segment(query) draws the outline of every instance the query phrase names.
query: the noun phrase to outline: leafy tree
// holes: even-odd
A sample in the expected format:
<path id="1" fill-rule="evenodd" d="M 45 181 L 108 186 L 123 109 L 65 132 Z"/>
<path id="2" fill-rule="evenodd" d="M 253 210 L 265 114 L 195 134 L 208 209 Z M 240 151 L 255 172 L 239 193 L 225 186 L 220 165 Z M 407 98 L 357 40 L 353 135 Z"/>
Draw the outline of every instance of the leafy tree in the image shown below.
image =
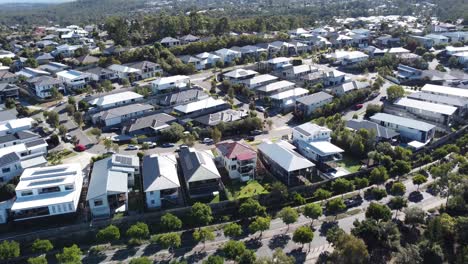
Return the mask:
<path id="1" fill-rule="evenodd" d="M 76 105 L 76 100 L 74 96 L 69 96 L 68 99 L 68 104 L 74 106 Z"/>
<path id="2" fill-rule="evenodd" d="M 75 244 L 74 244 L 70 247 L 64 247 L 62 253 L 57 253 L 56 256 L 58 263 L 65 264 L 80 264 L 82 263 L 81 259 L 82 253 L 81 249 Z"/>
<path id="3" fill-rule="evenodd" d="M 202 228 L 194 231 L 193 236 L 194 240 L 199 241 L 197 242 L 202 242 L 204 245 L 205 246 L 206 241 L 211 241 L 215 239 L 215 235 L 213 230 L 210 228 L 205 227 L 207 228 Z"/>
<path id="4" fill-rule="evenodd" d="M 312 223 L 313 225 L 313 220 L 316 219 L 318 219 L 323 213 L 322 207 L 319 204 L 315 203 L 311 203 L 306 205 L 305 205 L 303 209 L 303 215 L 307 217 L 308 218 L 312 219 L 311 225 Z"/>
<path id="5" fill-rule="evenodd" d="M 161 225 L 164 230 L 172 231 L 173 230 L 177 230 L 181 228 L 182 226 L 182 221 L 176 216 L 170 213 L 165 213 L 161 218 Z"/>
<path id="6" fill-rule="evenodd" d="M 401 86 L 397 85 L 393 85 L 388 88 L 387 89 L 388 100 L 393 101 L 404 96 L 404 90 Z"/>
<path id="7" fill-rule="evenodd" d="M 372 116 L 377 113 L 381 112 L 382 110 L 382 106 L 377 104 L 368 104 L 366 108 L 365 117 L 368 118 Z"/>
<path id="8" fill-rule="evenodd" d="M 408 244 L 404 247 L 399 247 L 398 251 L 394 255 L 394 263 L 397 264 L 421 264 L 423 260 L 419 252 L 419 249 L 417 245 Z"/>
<path id="9" fill-rule="evenodd" d="M 107 151 L 108 152 L 109 152 L 113 145 L 113 143 L 111 139 L 109 138 L 105 138 L 103 142 L 104 145 Z"/>
<path id="10" fill-rule="evenodd" d="M 263 216 L 266 214 L 266 207 L 262 206 L 258 201 L 252 198 L 248 198 L 247 200 L 242 203 L 239 209 L 239 214 L 244 217 Z"/>
<path id="11" fill-rule="evenodd" d="M 405 207 L 407 206 L 407 200 L 404 198 L 400 196 L 398 196 L 392 198 L 389 203 L 390 208 L 396 210 L 395 217 L 396 218 L 399 211 Z"/>
<path id="12" fill-rule="evenodd" d="M 390 173 L 395 176 L 401 176 L 411 171 L 411 164 L 407 161 L 401 160 L 397 160 L 391 169 Z"/>
<path id="13" fill-rule="evenodd" d="M 334 198 L 336 199 L 329 200 L 326 206 L 326 211 L 332 214 L 336 214 L 344 210 L 345 210 L 346 206 L 342 198 Z"/>
<path id="14" fill-rule="evenodd" d="M 391 212 L 389 208 L 385 205 L 382 205 L 377 203 L 371 202 L 371 203 L 367 209 L 365 214 L 367 218 L 371 218 L 379 221 L 380 220 L 387 221 L 391 219 Z"/>
<path id="15" fill-rule="evenodd" d="M 234 260 L 239 256 L 243 254 L 246 250 L 246 247 L 243 241 L 229 240 L 223 247 L 222 249 L 226 257 L 227 258 L 233 260 Z"/>
<path id="16" fill-rule="evenodd" d="M 102 243 L 113 242 L 111 241 L 119 240 L 120 238 L 120 232 L 119 228 L 113 225 L 110 225 L 105 228 L 100 230 L 99 231 L 96 235 L 97 240 Z"/>
<path id="17" fill-rule="evenodd" d="M 79 112 L 75 112 L 73 116 L 74 120 L 80 128 L 81 127 L 82 127 L 84 121 L 83 116 L 83 114 Z"/>
<path id="18" fill-rule="evenodd" d="M 62 100 L 63 96 L 58 90 L 56 87 L 52 87 L 50 91 L 50 92 L 52 99 L 58 101 Z"/>
<path id="19" fill-rule="evenodd" d="M 369 186 L 369 180 L 366 178 L 355 178 L 354 180 L 354 184 L 356 188 L 356 189 L 360 190 Z"/>
<path id="20" fill-rule="evenodd" d="M 58 127 L 59 131 L 59 135 L 63 136 L 67 135 L 65 134 L 68 133 L 68 129 L 63 125 L 61 125 Z"/>
<path id="21" fill-rule="evenodd" d="M 352 224 L 355 226 L 351 231 L 352 234 L 364 240 L 365 243 L 369 252 L 375 252 L 379 255 L 373 257 L 377 261 L 376 257 L 381 259 L 392 251 L 395 251 L 400 244 L 400 233 L 397 226 L 394 222 L 388 221 L 378 221 L 374 219 L 367 219 L 362 221 L 357 220 Z"/>
<path id="22" fill-rule="evenodd" d="M 289 195 L 287 186 L 282 183 L 278 181 L 275 181 L 271 186 L 270 194 L 274 197 L 280 197 L 283 201 L 287 199 Z"/>
<path id="23" fill-rule="evenodd" d="M 48 240 L 46 240 L 36 239 L 32 245 L 31 248 L 32 251 L 36 253 L 46 253 L 53 249 L 53 247 L 52 243 Z"/>
<path id="24" fill-rule="evenodd" d="M 299 216 L 297 210 L 294 209 L 290 207 L 285 207 L 278 213 L 278 217 L 281 218 L 284 223 L 287 224 L 289 230 L 289 225 L 296 222 Z"/>
<path id="25" fill-rule="evenodd" d="M 46 120 L 47 123 L 54 128 L 58 128 L 59 124 L 59 117 L 58 113 L 54 111 L 49 111 L 51 112 L 48 112 Z"/>
<path id="26" fill-rule="evenodd" d="M 443 243 L 445 241 L 449 241 L 453 240 L 453 237 L 455 233 L 456 222 L 454 218 L 446 213 L 441 214 L 441 215 L 434 218 L 430 220 L 425 231 L 425 235 L 430 241 Z"/>
<path id="27" fill-rule="evenodd" d="M 173 232 L 174 233 L 169 233 L 159 234 L 151 237 L 151 242 L 159 244 L 162 248 L 167 248 L 170 253 L 173 248 L 177 248 L 181 246 L 181 236 L 179 233 Z"/>
<path id="28" fill-rule="evenodd" d="M 217 143 L 221 140 L 222 136 L 222 134 L 220 130 L 216 127 L 214 127 L 214 129 L 212 131 L 211 136 L 214 142 Z"/>
<path id="29" fill-rule="evenodd" d="M 332 193 L 331 192 L 321 188 L 317 189 L 314 193 L 314 197 L 315 197 L 320 200 L 325 200 L 331 197 L 332 195 Z"/>
<path id="30" fill-rule="evenodd" d="M 136 258 L 132 258 L 129 263 L 130 264 L 152 264 L 153 262 L 149 259 L 147 258 L 149 257 L 138 257 Z"/>
<path id="31" fill-rule="evenodd" d="M 423 176 L 425 175 L 420 174 L 416 174 L 413 178 L 412 181 L 414 182 L 412 183 L 418 186 L 418 190 L 417 188 L 418 192 L 419 190 L 420 185 L 426 182 L 427 182 L 427 177 Z"/>
<path id="32" fill-rule="evenodd" d="M 39 256 L 37 257 L 33 257 L 29 258 L 27 262 L 29 263 L 27 264 L 47 264 L 48 262 L 45 256 Z"/>
<path id="33" fill-rule="evenodd" d="M 383 183 L 389 178 L 388 173 L 385 167 L 381 166 L 380 166 L 373 169 L 370 174 L 370 180 L 372 183 L 381 184 Z"/>
<path id="34" fill-rule="evenodd" d="M 74 105 L 68 104 L 65 108 L 66 113 L 67 111 L 68 116 L 73 116 L 76 110 Z"/>
<path id="35" fill-rule="evenodd" d="M 249 226 L 250 231 L 253 233 L 260 231 L 260 237 L 262 236 L 263 232 L 264 231 L 268 230 L 270 228 L 270 224 L 271 220 L 269 217 L 262 217 L 258 216 Z"/>
<path id="36" fill-rule="evenodd" d="M 406 190 L 406 186 L 401 182 L 394 182 L 392 186 L 390 191 L 392 195 L 394 195 L 401 196 L 405 194 Z"/>
<path id="37" fill-rule="evenodd" d="M 418 224 L 422 224 L 424 223 L 426 214 L 423 209 L 420 208 L 416 206 L 412 206 L 412 207 L 407 208 L 404 210 L 405 216 L 405 223 L 413 226 L 413 227 L 417 225 Z"/>
<path id="38" fill-rule="evenodd" d="M 363 264 L 367 263 L 369 258 L 369 254 L 366 245 L 363 240 L 358 238 L 353 235 L 347 234 L 343 232 L 339 232 L 336 238 L 333 243 L 334 247 L 334 252 L 330 255 L 331 263 Z"/>
<path id="39" fill-rule="evenodd" d="M 300 227 L 294 231 L 292 240 L 297 243 L 301 243 L 303 248 L 304 244 L 312 242 L 314 235 L 314 234 L 310 227 L 308 226 L 303 226 L 301 227 Z"/>
<path id="40" fill-rule="evenodd" d="M 223 264 L 224 262 L 224 258 L 220 256 L 212 255 L 210 255 L 207 259 L 203 261 L 203 264 Z"/>
<path id="41" fill-rule="evenodd" d="M 235 223 L 229 223 L 225 225 L 223 229 L 224 233 L 225 236 L 233 238 L 240 236 L 243 233 L 242 228 L 239 224 Z"/>
<path id="42" fill-rule="evenodd" d="M 88 102 L 84 100 L 82 100 L 78 102 L 78 109 L 82 111 L 88 111 L 89 107 L 90 107 Z"/>
<path id="43" fill-rule="evenodd" d="M 182 138 L 184 134 L 183 133 L 185 129 L 184 128 L 184 127 L 179 124 L 175 123 L 172 123 L 169 128 L 161 131 L 161 137 L 164 141 L 175 142 Z"/>
<path id="44" fill-rule="evenodd" d="M 198 225 L 205 225 L 209 224 L 213 220 L 212 211 L 210 206 L 199 202 L 197 202 L 192 206 L 191 211 L 191 216 L 193 221 Z"/>
<path id="45" fill-rule="evenodd" d="M 385 189 L 383 188 L 371 188 L 370 191 L 374 199 L 379 200 L 380 200 L 387 196 L 387 193 Z"/>
<path id="46" fill-rule="evenodd" d="M 253 250 L 246 250 L 238 257 L 237 262 L 239 264 L 254 264 L 255 260 L 256 260 L 256 256 Z"/>
<path id="47" fill-rule="evenodd" d="M 20 255 L 20 246 L 18 242 L 14 241 L 9 241 L 5 240 L 1 243 L 0 244 L 0 260 L 6 260 L 17 257 Z"/>
<path id="48" fill-rule="evenodd" d="M 332 187 L 335 193 L 338 194 L 344 194 L 344 193 L 352 191 L 354 188 L 354 186 L 352 182 L 343 178 L 339 178 L 332 183 Z"/>
<path id="49" fill-rule="evenodd" d="M 258 259 L 255 263 L 258 264 L 293 264 L 297 262 L 293 256 L 289 256 L 286 254 L 284 252 L 281 248 L 276 248 L 272 256 L 270 257 L 262 257 Z"/>
<path id="50" fill-rule="evenodd" d="M 131 238 L 136 239 L 143 239 L 149 236 L 149 229 L 146 223 L 140 222 L 138 222 L 133 225 L 126 231 L 126 235 Z"/>

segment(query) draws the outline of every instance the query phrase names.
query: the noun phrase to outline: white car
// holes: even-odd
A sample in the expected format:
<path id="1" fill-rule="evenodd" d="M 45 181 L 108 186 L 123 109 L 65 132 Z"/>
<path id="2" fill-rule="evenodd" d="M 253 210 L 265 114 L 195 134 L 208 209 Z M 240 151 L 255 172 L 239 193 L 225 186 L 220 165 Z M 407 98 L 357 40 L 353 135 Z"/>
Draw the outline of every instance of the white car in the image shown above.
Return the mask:
<path id="1" fill-rule="evenodd" d="M 138 146 L 134 145 L 128 145 L 126 149 L 127 150 L 137 150 L 140 148 Z"/>
<path id="2" fill-rule="evenodd" d="M 212 144 L 214 142 L 213 139 L 209 138 L 204 138 L 203 141 L 204 144 Z"/>
<path id="3" fill-rule="evenodd" d="M 66 133 L 64 139 L 65 137 L 65 141 L 67 142 L 71 142 L 72 138 L 72 136 L 68 133 Z"/>

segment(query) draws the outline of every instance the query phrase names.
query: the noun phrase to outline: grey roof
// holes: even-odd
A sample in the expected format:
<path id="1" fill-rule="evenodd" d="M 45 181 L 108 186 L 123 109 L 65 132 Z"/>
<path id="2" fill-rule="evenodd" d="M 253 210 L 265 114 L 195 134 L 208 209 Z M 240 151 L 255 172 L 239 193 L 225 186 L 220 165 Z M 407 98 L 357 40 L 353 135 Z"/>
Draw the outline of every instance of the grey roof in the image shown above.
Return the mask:
<path id="1" fill-rule="evenodd" d="M 5 166 L 3 165 L 11 164 L 13 162 L 19 161 L 20 159 L 20 158 L 16 152 L 12 152 L 7 154 L 6 154 L 1 157 L 0 158 L 0 166 Z"/>
<path id="2" fill-rule="evenodd" d="M 28 83 L 33 84 L 38 86 L 55 85 L 61 84 L 63 83 L 59 80 L 49 76 L 43 75 L 41 76 L 33 77 L 27 81 Z"/>
<path id="3" fill-rule="evenodd" d="M 148 128 L 156 128 L 163 127 L 177 120 L 176 118 L 168 114 L 164 113 L 157 113 L 155 114 L 143 117 L 137 119 L 129 126 L 128 131 L 129 132 L 137 131 L 138 130 Z"/>
<path id="4" fill-rule="evenodd" d="M 0 83 L 0 93 L 1 91 L 12 90 L 18 90 L 19 88 L 18 86 L 14 84 L 4 83 Z"/>
<path id="5" fill-rule="evenodd" d="M 167 105 L 171 105 L 183 103 L 194 100 L 201 99 L 208 97 L 208 96 L 204 91 L 196 89 L 188 89 L 190 90 L 186 90 L 171 94 L 166 95 L 161 99 L 160 100 L 160 104 Z"/>
<path id="6" fill-rule="evenodd" d="M 38 137 L 38 135 L 32 132 L 26 130 L 24 131 L 19 131 L 13 134 L 7 134 L 3 136 L 0 137 L 0 144 L 17 140 L 25 140 L 31 138 Z"/>
<path id="7" fill-rule="evenodd" d="M 186 35 L 180 38 L 181 40 L 188 41 L 198 41 L 200 38 L 196 36 L 189 34 L 187 35 Z"/>
<path id="8" fill-rule="evenodd" d="M 460 107 L 464 107 L 462 106 L 468 105 L 468 99 L 465 99 L 460 97 L 456 97 L 446 96 L 434 94 L 423 92 L 418 92 L 408 95 L 407 97 L 412 99 L 425 101 L 434 102 L 442 104 L 455 106 Z"/>
<path id="9" fill-rule="evenodd" d="M 376 114 L 370 118 L 371 120 L 382 121 L 410 128 L 417 130 L 424 131 L 429 131 L 435 128 L 435 126 L 431 124 L 424 122 L 407 118 L 394 115 L 392 115 L 384 113 L 378 113 Z"/>
<path id="10" fill-rule="evenodd" d="M 99 58 L 88 54 L 77 58 L 76 59 L 77 61 L 83 64 L 88 64 L 97 63 L 99 60 Z"/>
<path id="11" fill-rule="evenodd" d="M 333 96 L 327 93 L 323 92 L 318 92 L 313 94 L 299 98 L 296 101 L 299 103 L 306 105 L 311 105 L 325 100 L 332 99 L 333 97 Z"/>
<path id="12" fill-rule="evenodd" d="M 380 125 L 370 121 L 366 120 L 357 120 L 351 119 L 353 120 L 348 120 L 346 126 L 355 130 L 364 129 L 369 131 L 372 130 L 376 131 L 376 137 L 388 139 L 392 139 L 400 134 L 391 129 L 386 128 Z"/>
<path id="13" fill-rule="evenodd" d="M 15 74 L 10 72 L 6 70 L 2 71 L 0 71 L 0 79 L 13 78 L 17 76 Z"/>
<path id="14" fill-rule="evenodd" d="M 98 67 L 95 67 L 91 68 L 83 72 L 95 74 L 97 75 L 106 74 L 113 74 L 113 71 L 110 70 L 106 68 Z"/>
<path id="15" fill-rule="evenodd" d="M 258 146 L 258 150 L 278 165 L 284 169 L 289 172 L 298 170 L 308 168 L 315 166 L 314 164 L 292 149 L 292 145 L 284 141 L 281 141 L 276 143 L 264 142 Z"/>
<path id="16" fill-rule="evenodd" d="M 142 169 L 143 181 L 143 192 L 162 190 L 178 188 L 180 187 L 176 164 L 176 159 L 174 155 L 163 156 L 157 155 L 153 155 L 149 156 L 145 156 L 143 159 Z"/>
<path id="17" fill-rule="evenodd" d="M 127 192 L 128 188 L 128 175 L 126 172 L 111 170 L 112 164 L 112 156 L 104 159 L 94 162 L 87 194 L 86 200 L 88 201 L 103 195 L 107 195 L 108 192 L 120 193 Z"/>
<path id="18" fill-rule="evenodd" d="M 41 138 L 39 139 L 38 139 L 31 141 L 25 143 L 26 147 L 29 148 L 45 144 L 47 144 L 45 140 Z"/>
<path id="19" fill-rule="evenodd" d="M 247 116 L 247 112 L 239 110 L 228 109 L 226 110 L 220 111 L 215 113 L 209 114 L 199 117 L 195 119 L 194 120 L 204 125 L 211 126 L 217 125 L 218 124 L 222 122 L 227 123 L 227 122 L 231 122 L 239 120 Z"/>
<path id="20" fill-rule="evenodd" d="M 176 42 L 180 41 L 178 39 L 170 37 L 166 37 L 164 38 L 159 42 L 162 43 Z"/>
<path id="21" fill-rule="evenodd" d="M 17 114 L 18 114 L 16 109 L 14 108 L 12 109 L 0 111 L 0 122 L 2 121 L 6 121 L 10 120 L 15 119 L 17 118 Z"/>
<path id="22" fill-rule="evenodd" d="M 158 67 L 160 66 L 159 64 L 148 61 L 138 61 L 140 62 L 128 63 L 123 65 L 131 68 L 138 69 L 143 71 L 146 68 Z"/>
<path id="23" fill-rule="evenodd" d="M 49 53 L 43 53 L 45 54 L 41 54 L 36 57 L 36 60 L 52 60 L 55 58 Z"/>
<path id="24" fill-rule="evenodd" d="M 97 114 L 103 120 L 114 118 L 119 116 L 123 116 L 129 114 L 141 111 L 153 110 L 153 106 L 152 106 L 148 104 L 130 104 L 132 105 L 127 105 L 116 108 L 111 109 L 101 112 Z"/>
<path id="25" fill-rule="evenodd" d="M 221 178 L 221 177 L 213 161 L 209 155 L 200 151 L 195 150 L 191 148 L 182 148 L 179 154 L 179 159 L 183 174 L 185 178 L 186 182 L 191 182 L 202 181 Z"/>
<path id="26" fill-rule="evenodd" d="M 182 62 L 187 63 L 195 63 L 200 61 L 201 60 L 196 57 L 189 55 L 182 55 L 184 56 L 180 56 L 179 58 Z"/>

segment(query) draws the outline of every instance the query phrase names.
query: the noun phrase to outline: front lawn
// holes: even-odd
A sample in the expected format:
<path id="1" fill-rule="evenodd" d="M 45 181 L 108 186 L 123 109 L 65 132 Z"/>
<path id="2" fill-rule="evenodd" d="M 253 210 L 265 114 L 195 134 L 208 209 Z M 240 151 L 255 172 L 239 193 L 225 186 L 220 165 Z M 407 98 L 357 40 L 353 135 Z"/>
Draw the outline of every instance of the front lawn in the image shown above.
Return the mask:
<path id="1" fill-rule="evenodd" d="M 337 162 L 337 163 L 339 166 L 344 168 L 351 173 L 353 173 L 357 172 L 360 168 L 361 167 L 360 160 L 352 157 L 345 154 L 344 156 L 343 154 L 343 159 Z"/>
<path id="2" fill-rule="evenodd" d="M 246 198 L 265 193 L 268 193 L 265 189 L 260 183 L 255 180 L 251 180 L 250 182 L 244 183 L 236 181 L 231 182 L 230 184 L 226 184 L 226 187 L 229 193 L 228 198 L 231 200 Z"/>

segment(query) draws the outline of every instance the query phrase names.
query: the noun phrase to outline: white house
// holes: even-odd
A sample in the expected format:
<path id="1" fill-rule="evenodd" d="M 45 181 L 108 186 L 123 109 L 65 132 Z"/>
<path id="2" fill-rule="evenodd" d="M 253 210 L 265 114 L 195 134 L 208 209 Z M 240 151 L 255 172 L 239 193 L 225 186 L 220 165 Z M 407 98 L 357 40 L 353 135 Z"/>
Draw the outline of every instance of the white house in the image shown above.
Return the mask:
<path id="1" fill-rule="evenodd" d="M 153 106 L 148 104 L 129 104 L 131 105 L 126 105 L 119 107 L 106 110 L 98 113 L 92 116 L 92 120 L 94 124 L 101 124 L 108 127 L 111 126 L 117 126 L 122 124 L 123 122 L 146 115 L 153 111 Z"/>
<path id="2" fill-rule="evenodd" d="M 418 141 L 422 143 L 428 142 L 434 137 L 435 131 L 435 126 L 424 122 L 403 117 L 388 114 L 384 113 L 378 113 L 369 118 L 371 121 L 383 126 L 394 130 L 400 133 L 400 137 L 404 140 L 409 141 Z"/>
<path id="3" fill-rule="evenodd" d="M 18 184 L 15 189 L 16 195 L 16 199 L 11 208 L 12 215 L 15 221 L 44 217 L 63 214 L 75 213 L 78 207 L 83 181 L 83 172 L 80 164 L 75 163 L 39 168 L 34 168 L 26 169 L 21 176 Z"/>
<path id="4" fill-rule="evenodd" d="M 423 119 L 435 122 L 446 125 L 450 125 L 457 110 L 457 107 L 441 104 L 412 99 L 405 97 L 403 97 L 394 102 L 394 105 L 400 107 L 413 114 Z"/>
<path id="5" fill-rule="evenodd" d="M 290 67 L 287 68 L 282 71 L 282 77 L 286 79 L 298 79 L 311 73 L 316 71 L 318 70 L 310 65 L 304 64 L 302 65 L 301 65 Z"/>
<path id="6" fill-rule="evenodd" d="M 425 38 L 431 39 L 433 41 L 433 45 L 446 44 L 449 42 L 449 38 L 442 35 L 434 34 L 427 34 L 429 35 L 425 35 Z"/>
<path id="7" fill-rule="evenodd" d="M 255 172 L 257 161 L 257 153 L 253 148 L 246 144 L 242 142 L 236 142 L 231 140 L 222 142 L 216 144 L 216 152 L 218 153 L 219 161 L 228 173 L 231 179 L 238 179 L 244 182 L 255 178 Z"/>
<path id="8" fill-rule="evenodd" d="M 140 69 L 133 68 L 128 66 L 116 64 L 113 64 L 109 66 L 106 68 L 110 70 L 113 72 L 117 75 L 119 79 L 128 79 L 133 76 L 135 76 L 142 73 Z"/>
<path id="9" fill-rule="evenodd" d="M 227 80 L 234 84 L 239 84 L 247 80 L 252 78 L 258 74 L 258 72 L 251 70 L 240 69 L 236 69 L 234 70 L 223 74 L 223 79 Z"/>
<path id="10" fill-rule="evenodd" d="M 86 200 L 88 202 L 91 213 L 94 218 L 104 217 L 108 217 L 117 212 L 123 212 L 127 210 L 128 204 L 128 187 L 134 186 L 134 180 L 135 176 L 140 174 L 138 157 L 116 154 L 113 155 L 113 156 L 94 162 L 88 189 Z"/>
<path id="11" fill-rule="evenodd" d="M 192 102 L 174 107 L 174 110 L 179 113 L 187 115 L 199 112 L 213 111 L 217 110 L 221 110 L 225 109 L 227 105 L 226 102 L 221 99 L 215 99 L 211 97 L 209 97 L 198 101 Z"/>
<path id="12" fill-rule="evenodd" d="M 89 104 L 96 107 L 100 109 L 107 109 L 121 106 L 134 103 L 139 102 L 143 100 L 143 96 L 137 93 L 131 91 L 127 91 L 125 92 L 111 94 L 99 97 L 89 101 Z"/>
<path id="13" fill-rule="evenodd" d="M 79 71 L 75 70 L 66 70 L 57 73 L 57 78 L 65 84 L 68 88 L 77 89 L 84 88 L 90 81 L 90 77 L 89 75 Z"/>
<path id="14" fill-rule="evenodd" d="M 255 76 L 252 78 L 242 81 L 243 84 L 250 89 L 254 89 L 274 82 L 278 80 L 278 77 L 268 74 L 264 74 L 262 75 Z"/>
<path id="15" fill-rule="evenodd" d="M 28 80 L 27 81 L 32 90 L 34 91 L 36 96 L 40 98 L 47 98 L 51 96 L 51 90 L 56 87 L 57 91 L 64 92 L 63 84 L 62 81 L 52 77 L 44 75 L 45 76 L 40 76 L 32 78 Z"/>
<path id="16" fill-rule="evenodd" d="M 302 97 L 307 95 L 309 92 L 309 90 L 299 87 L 298 87 L 285 91 L 283 91 L 269 96 L 271 99 L 273 104 L 278 107 L 283 108 L 283 110 L 290 110 L 295 106 L 296 102 L 296 100 Z"/>
<path id="17" fill-rule="evenodd" d="M 0 59 L 8 58 L 13 59 L 16 55 L 12 52 L 4 50 L 0 50 Z"/>
<path id="18" fill-rule="evenodd" d="M 143 190 L 145 193 L 147 208 L 161 208 L 163 201 L 167 202 L 171 204 L 177 203 L 177 199 L 179 198 L 180 186 L 179 178 L 177 170 L 177 160 L 175 156 L 171 154 L 169 155 L 155 155 L 145 156 L 143 159 L 142 169 L 143 177 Z"/>
<path id="19" fill-rule="evenodd" d="M 159 75 L 160 77 L 163 73 L 163 70 L 159 64 L 148 61 L 137 61 L 139 62 L 128 63 L 123 66 L 138 70 L 138 72 L 136 72 L 136 79 L 140 80 L 141 79 L 146 79 L 155 77 Z"/>
<path id="20" fill-rule="evenodd" d="M 330 56 L 330 57 L 334 59 L 339 63 L 343 65 L 348 65 L 353 64 L 367 60 L 369 56 L 366 54 L 360 51 L 354 51 L 336 50 L 335 53 Z"/>
<path id="21" fill-rule="evenodd" d="M 162 77 L 155 80 L 151 82 L 153 93 L 159 93 L 167 90 L 174 89 L 182 89 L 189 88 L 190 86 L 190 78 L 189 76 L 181 75 L 176 75 L 174 76 L 166 77 Z"/>
<path id="22" fill-rule="evenodd" d="M 288 90 L 293 89 L 295 85 L 295 83 L 289 81 L 283 80 L 282 81 L 278 81 L 276 82 L 270 83 L 264 86 L 262 86 L 256 89 L 259 96 L 266 96 Z"/>
<path id="23" fill-rule="evenodd" d="M 206 68 L 210 68 L 215 66 L 218 61 L 222 61 L 222 58 L 216 54 L 205 52 L 198 54 L 195 56 L 201 60 L 201 64 L 205 65 Z"/>
<path id="24" fill-rule="evenodd" d="M 225 63 L 230 63 L 236 60 L 236 59 L 240 59 L 242 54 L 241 53 L 241 52 L 229 49 L 224 48 L 222 49 L 216 50 L 214 53 L 220 57 L 224 62 Z"/>
<path id="25" fill-rule="evenodd" d="M 32 118 L 19 118 L 17 119 L 8 120 L 4 121 L 0 121 L 0 136 L 3 136 L 8 134 L 12 134 L 20 131 L 27 130 L 31 129 L 34 121 Z"/>
<path id="26" fill-rule="evenodd" d="M 315 110 L 333 101 L 333 96 L 327 93 L 323 92 L 319 92 L 299 98 L 296 101 L 296 113 L 301 115 L 305 115 L 308 116 L 314 113 Z"/>
<path id="27" fill-rule="evenodd" d="M 49 72 L 38 69 L 28 68 L 30 67 L 26 67 L 17 72 L 15 74 L 19 76 L 22 76 L 28 79 L 31 78 L 43 75 L 50 75 L 50 73 Z"/>
<path id="28" fill-rule="evenodd" d="M 170 37 L 167 37 L 163 38 L 160 42 L 163 46 L 168 47 L 178 46 L 182 44 L 181 43 L 180 40 L 179 40 L 175 38 Z"/>

